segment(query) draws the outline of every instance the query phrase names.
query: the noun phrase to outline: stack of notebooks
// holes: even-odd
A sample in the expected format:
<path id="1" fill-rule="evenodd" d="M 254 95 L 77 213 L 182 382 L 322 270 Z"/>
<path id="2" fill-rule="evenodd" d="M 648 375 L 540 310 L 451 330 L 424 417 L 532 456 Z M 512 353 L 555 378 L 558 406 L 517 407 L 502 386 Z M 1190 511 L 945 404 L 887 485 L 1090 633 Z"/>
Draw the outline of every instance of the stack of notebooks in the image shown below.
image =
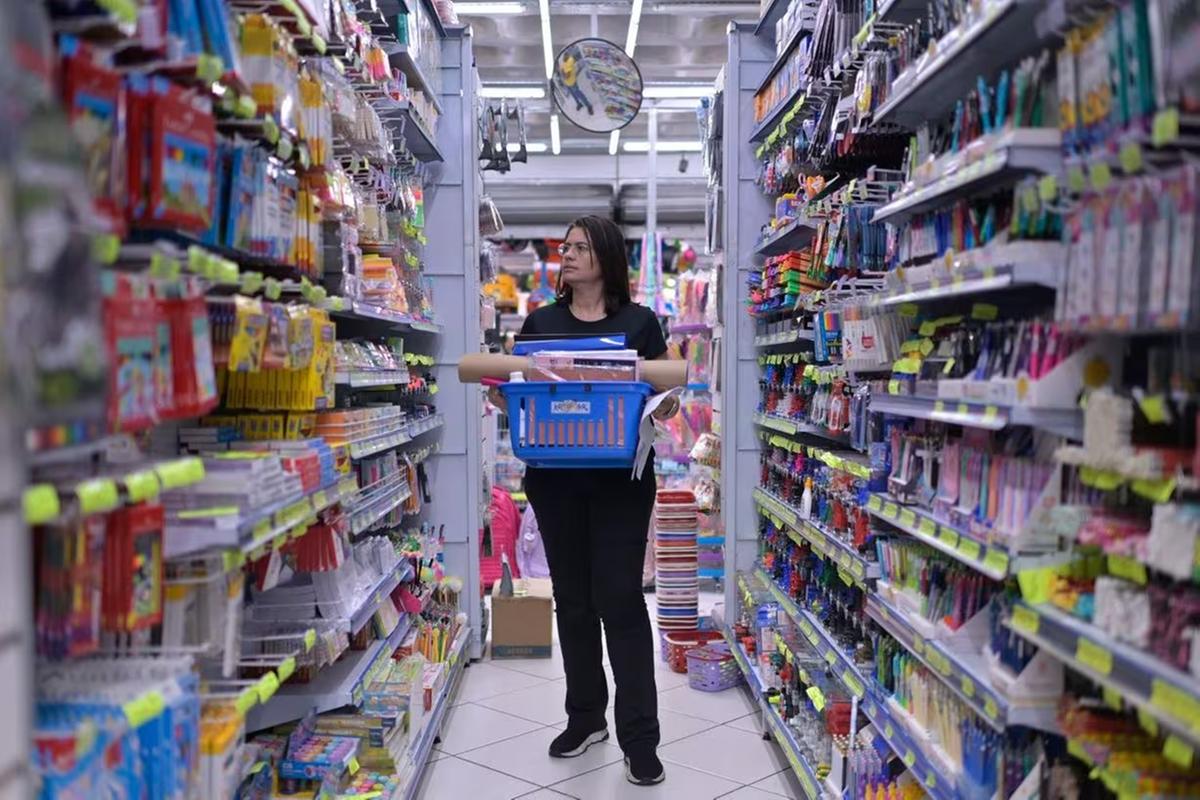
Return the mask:
<path id="1" fill-rule="evenodd" d="M 699 513 L 694 494 L 690 491 L 659 491 L 655 511 L 655 545 L 657 620 L 660 630 L 696 630 L 698 623 L 698 559 L 697 536 L 699 524 Z"/>

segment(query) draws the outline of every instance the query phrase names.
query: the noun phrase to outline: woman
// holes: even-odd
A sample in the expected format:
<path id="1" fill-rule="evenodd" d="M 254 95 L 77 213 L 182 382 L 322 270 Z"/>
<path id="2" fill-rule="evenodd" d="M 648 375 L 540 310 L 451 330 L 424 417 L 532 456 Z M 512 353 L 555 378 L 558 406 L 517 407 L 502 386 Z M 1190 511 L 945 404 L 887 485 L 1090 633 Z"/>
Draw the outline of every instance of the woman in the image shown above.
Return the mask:
<path id="1" fill-rule="evenodd" d="M 657 484 L 652 468 L 644 470 L 640 479 L 631 480 L 629 469 L 573 469 L 555 470 L 528 468 L 525 487 L 542 533 L 553 585 L 566 679 L 567 729 L 549 745 L 552 758 L 580 757 L 592 744 L 608 739 L 605 716 L 608 700 L 600 636 L 602 622 L 616 689 L 615 718 L 617 738 L 624 753 L 627 779 L 637 785 L 654 785 L 665 779 L 664 769 L 656 754 L 659 737 L 652 632 L 642 590 L 642 569 Z M 629 271 L 623 235 L 614 222 L 589 215 L 573 222 L 560 249 L 562 260 L 556 303 L 536 309 L 525 321 L 522 334 L 625 334 L 626 346 L 647 360 L 667 357 L 667 347 L 655 313 L 630 301 Z M 662 420 L 676 413 L 679 403 L 674 397 L 654 412 Z"/>

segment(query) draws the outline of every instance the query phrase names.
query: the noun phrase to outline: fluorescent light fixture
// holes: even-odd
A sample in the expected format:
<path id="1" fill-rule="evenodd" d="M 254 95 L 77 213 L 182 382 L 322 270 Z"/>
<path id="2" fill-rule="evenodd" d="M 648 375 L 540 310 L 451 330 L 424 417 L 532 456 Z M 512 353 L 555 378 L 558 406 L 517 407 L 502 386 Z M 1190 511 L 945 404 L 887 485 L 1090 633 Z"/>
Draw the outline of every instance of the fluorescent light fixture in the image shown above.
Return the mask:
<path id="1" fill-rule="evenodd" d="M 667 153 L 700 152 L 702 148 L 702 143 L 698 141 L 669 141 L 659 140 L 656 145 L 656 152 Z M 648 153 L 650 149 L 650 142 L 642 140 L 625 141 L 624 148 L 625 152 L 636 153 Z"/>
<path id="2" fill-rule="evenodd" d="M 643 0 L 633 0 L 632 8 L 625 46 L 625 52 L 632 58 L 636 47 L 638 31 L 640 24 L 640 18 L 642 14 Z"/>
<path id="3" fill-rule="evenodd" d="M 539 0 L 539 10 L 543 50 L 546 79 L 551 80 L 553 73 L 554 55 L 552 47 L 549 0 Z"/>
<path id="4" fill-rule="evenodd" d="M 529 142 L 526 146 L 527 152 L 532 153 L 543 153 L 547 152 L 548 148 L 547 144 L 543 142 Z M 507 146 L 508 152 L 513 153 L 519 152 L 520 148 L 520 144 L 515 142 L 510 142 Z"/>
<path id="5" fill-rule="evenodd" d="M 710 96 L 714 93 L 713 85 L 668 85 L 648 85 L 644 87 L 643 97 L 652 99 L 699 98 Z"/>
<path id="6" fill-rule="evenodd" d="M 541 86 L 518 86 L 484 85 L 480 92 L 480 97 L 489 98 L 530 99 L 545 99 L 545 89 Z"/>
<path id="7" fill-rule="evenodd" d="M 525 13 L 525 5 L 521 2 L 457 2 L 454 6 L 456 12 L 463 15 L 476 15 L 480 16 L 497 15 L 512 15 Z"/>
<path id="8" fill-rule="evenodd" d="M 609 155 L 615 156 L 617 154 L 619 135 L 619 130 L 611 132 L 609 144 Z"/>
<path id="9" fill-rule="evenodd" d="M 561 142 L 560 135 L 559 118 L 557 114 L 552 114 L 550 120 L 551 145 L 552 153 L 557 156 L 561 151 Z"/>

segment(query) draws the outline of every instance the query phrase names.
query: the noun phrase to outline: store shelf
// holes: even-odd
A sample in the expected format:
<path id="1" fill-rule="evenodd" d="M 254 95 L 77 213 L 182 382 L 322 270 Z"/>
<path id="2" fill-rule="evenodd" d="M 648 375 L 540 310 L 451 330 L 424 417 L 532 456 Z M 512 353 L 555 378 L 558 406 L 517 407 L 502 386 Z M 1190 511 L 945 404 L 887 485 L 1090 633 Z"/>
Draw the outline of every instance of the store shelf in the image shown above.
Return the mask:
<path id="1" fill-rule="evenodd" d="M 337 372 L 335 376 L 335 383 L 340 386 L 347 386 L 353 388 L 370 388 L 409 383 L 410 376 L 407 370 L 380 371 L 372 370 L 354 370 L 356 371 Z"/>
<path id="2" fill-rule="evenodd" d="M 768 4 L 759 19 L 754 30 L 756 35 L 762 35 L 765 31 L 773 38 L 775 32 L 774 29 L 775 24 L 784 14 L 787 10 L 789 4 L 787 0 L 769 0 Z"/>
<path id="3" fill-rule="evenodd" d="M 765 688 L 756 670 L 750 662 L 745 650 L 735 637 L 732 630 L 727 626 L 722 626 L 721 630 L 729 645 L 734 658 L 748 685 L 762 709 L 763 720 L 787 759 L 808 800 L 817 800 L 826 794 L 818 788 L 823 785 L 803 755 L 792 731 L 772 705 L 764 700 Z"/>
<path id="4" fill-rule="evenodd" d="M 1059 242 L 1016 242 L 958 254 L 951 275 L 935 274 L 877 294 L 854 304 L 861 306 L 891 306 L 909 303 L 925 303 L 967 298 L 1005 290 L 1034 287 L 1056 289 L 1059 282 L 1062 266 L 1066 259 L 1066 248 Z"/>
<path id="5" fill-rule="evenodd" d="M 433 707 L 416 742 L 409 748 L 415 767 L 403 791 L 398 797 L 404 800 L 415 800 L 433 745 L 438 737 L 447 712 L 453 703 L 459 682 L 467 665 L 468 658 L 463 653 L 468 637 L 468 629 L 462 628 L 448 656 L 449 674 L 442 689 L 434 700 Z"/>
<path id="6" fill-rule="evenodd" d="M 770 84 L 771 80 L 780 70 L 788 60 L 800 41 L 812 34 L 811 29 L 802 25 L 795 31 L 781 49 L 777 48 L 777 55 L 771 66 L 755 90 L 756 94 L 761 92 Z M 772 29 L 772 39 L 775 33 Z"/>
<path id="7" fill-rule="evenodd" d="M 440 325 L 414 319 L 410 316 L 396 312 L 364 302 L 345 300 L 343 308 L 331 308 L 330 312 L 332 316 L 347 319 L 377 323 L 387 323 L 389 328 L 394 330 L 441 334 L 442 329 Z"/>
<path id="8" fill-rule="evenodd" d="M 337 662 L 324 668 L 308 683 L 289 682 L 283 685 L 267 703 L 254 708 L 246 715 L 246 728 L 249 733 L 301 719 L 311 711 L 321 713 L 349 706 L 356 706 L 361 702 L 365 678 L 375 665 L 389 659 L 411 628 L 412 620 L 405 614 L 388 637 L 374 641 L 363 651 L 347 651 Z"/>
<path id="9" fill-rule="evenodd" d="M 316 515 L 358 492 L 357 481 L 352 477 L 344 478 L 294 502 L 287 502 L 265 510 L 239 523 L 238 528 L 239 538 L 250 537 L 240 545 L 241 552 L 249 555 L 252 560 L 267 550 L 276 546 L 283 537 L 307 529 Z"/>
<path id="10" fill-rule="evenodd" d="M 349 615 L 351 633 L 360 631 L 390 596 L 397 586 L 413 579 L 414 571 L 408 559 L 401 559 L 393 569 L 381 579 L 370 591 L 365 594 L 363 603 Z"/>
<path id="11" fill-rule="evenodd" d="M 923 663 L 966 704 L 998 731 L 1002 731 L 1009 724 L 1019 724 L 1009 718 L 1009 702 L 992 685 L 987 673 L 987 665 L 981 653 L 973 657 L 950 650 L 937 641 L 925 638 L 917 629 L 906 613 L 889 604 L 876 593 L 867 595 L 866 613 L 903 646 Z M 1050 716 L 1051 721 L 1056 710 L 1051 707 Z"/>
<path id="12" fill-rule="evenodd" d="M 918 0 L 886 0 L 877 7 L 875 18 L 877 22 L 908 23 L 914 22 L 921 18 L 927 11 L 927 4 Z"/>
<path id="13" fill-rule="evenodd" d="M 1117 640 L 1092 625 L 1047 604 L 1033 605 L 1019 603 L 1006 623 L 1014 632 L 1041 648 L 1073 670 L 1114 691 L 1126 702 L 1153 718 L 1165 729 L 1195 746 L 1200 745 L 1200 682 L 1132 645 Z"/>
<path id="14" fill-rule="evenodd" d="M 868 589 L 867 581 L 879 577 L 879 566 L 865 558 L 854 548 L 819 523 L 801 518 L 799 510 L 761 487 L 754 490 L 753 497 L 759 512 L 776 522 L 783 522 L 782 526 L 794 541 L 806 543 L 839 566 L 839 574 L 844 582 Z"/>
<path id="15" fill-rule="evenodd" d="M 884 222 L 899 223 L 914 215 L 940 208 L 955 199 L 1003 187 L 1028 174 L 1056 174 L 1062 171 L 1061 134 L 1056 128 L 1023 128 L 985 137 L 963 148 L 962 152 L 939 157 L 931 167 L 939 176 L 928 183 L 908 191 L 902 190 L 887 204 L 877 210 L 871 220 L 876 223 Z"/>
<path id="16" fill-rule="evenodd" d="M 1009 406 L 897 395 L 872 394 L 869 407 L 872 412 L 940 422 L 995 431 L 1011 426 L 1025 426 L 1047 431 L 1070 439 L 1081 440 L 1083 431 L 1083 412 L 1079 409 L 1043 409 L 1020 406 Z"/>
<path id="17" fill-rule="evenodd" d="M 996 545 L 989 545 L 965 532 L 938 521 L 927 511 L 901 506 L 886 495 L 872 494 L 866 506 L 870 513 L 902 531 L 983 574 L 996 580 L 1002 580 L 1009 574 L 1013 558 L 1007 550 Z"/>
<path id="18" fill-rule="evenodd" d="M 413 56 L 407 45 L 401 44 L 385 45 L 385 47 L 392 67 L 404 73 L 408 80 L 409 87 L 421 90 L 434 106 L 440 114 L 443 110 L 437 91 L 433 85 L 427 78 L 421 65 Z"/>
<path id="19" fill-rule="evenodd" d="M 438 414 L 400 426 L 387 432 L 356 440 L 349 443 L 351 457 L 356 460 L 375 455 L 411 442 L 415 437 L 441 426 L 444 422 L 442 415 Z"/>
<path id="20" fill-rule="evenodd" d="M 398 101 L 393 108 L 388 109 L 381 114 L 398 129 L 398 134 L 402 136 L 409 151 L 421 161 L 430 162 L 444 162 L 444 157 L 437 145 L 435 136 L 427 129 L 424 122 L 407 101 Z"/>
<path id="21" fill-rule="evenodd" d="M 815 332 L 811 329 L 792 329 L 778 333 L 756 336 L 754 340 L 755 347 L 770 347 L 803 342 L 813 342 Z"/>
<path id="22" fill-rule="evenodd" d="M 850 438 L 849 434 L 833 432 L 825 428 L 807 423 L 794 421 L 778 415 L 764 413 L 755 415 L 753 420 L 756 425 L 791 436 L 807 435 L 817 437 L 829 442 L 848 447 L 850 446 Z"/>
<path id="23" fill-rule="evenodd" d="M 953 782 L 945 779 L 941 770 L 908 735 L 902 722 L 893 718 L 889 711 L 886 700 L 873 682 L 864 677 L 852 660 L 839 649 L 834 638 L 814 615 L 802 609 L 775 585 L 766 573 L 759 569 L 755 573 L 756 580 L 766 588 L 828 666 L 830 672 L 850 693 L 861 701 L 861 707 L 893 751 L 901 758 L 917 780 L 923 783 L 928 793 L 937 800 L 952 800 L 955 796 Z"/>
<path id="24" fill-rule="evenodd" d="M 910 128 L 941 119 L 953 110 L 955 103 L 973 89 L 980 75 L 992 76 L 1003 66 L 1014 64 L 1022 58 L 1040 50 L 1053 33 L 1036 24 L 1041 4 L 1035 0 L 991 0 L 982 14 L 964 28 L 953 31 L 939 42 L 934 54 L 920 57 L 911 72 L 902 73 L 894 83 L 891 95 L 873 114 L 873 123 L 889 122 Z"/>
<path id="25" fill-rule="evenodd" d="M 816 232 L 816 223 L 806 218 L 799 218 L 785 225 L 769 236 L 759 241 L 754 250 L 757 255 L 764 256 L 777 255 L 805 247 L 812 239 Z"/>
<path id="26" fill-rule="evenodd" d="M 350 526 L 352 534 L 359 534 L 368 530 L 384 517 L 400 506 L 411 497 L 411 490 L 406 480 L 399 480 L 394 486 L 388 487 L 385 493 L 360 506 L 344 510 L 344 515 L 350 518 Z"/>

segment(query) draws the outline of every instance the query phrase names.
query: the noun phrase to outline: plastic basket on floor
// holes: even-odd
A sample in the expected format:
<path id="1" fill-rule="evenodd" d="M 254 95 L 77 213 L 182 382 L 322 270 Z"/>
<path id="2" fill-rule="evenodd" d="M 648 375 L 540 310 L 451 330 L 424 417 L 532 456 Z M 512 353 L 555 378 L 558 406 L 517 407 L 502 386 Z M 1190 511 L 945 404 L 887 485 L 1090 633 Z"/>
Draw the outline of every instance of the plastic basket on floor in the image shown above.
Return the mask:
<path id="1" fill-rule="evenodd" d="M 638 430 L 643 407 L 652 390 L 649 384 L 638 382 L 510 382 L 500 387 L 507 401 L 513 454 L 530 466 L 545 468 L 632 467 L 638 442 Z"/>
<path id="2" fill-rule="evenodd" d="M 690 649 L 686 657 L 689 687 L 703 691 L 710 692 L 722 691 L 736 686 L 742 679 L 742 674 L 732 654 L 726 649 L 709 645 Z"/>
<path id="3" fill-rule="evenodd" d="M 667 634 L 665 638 L 667 646 L 667 663 L 673 671 L 681 674 L 688 673 L 687 652 L 692 649 L 722 638 L 722 633 L 714 631 L 697 631 L 674 631 Z"/>

